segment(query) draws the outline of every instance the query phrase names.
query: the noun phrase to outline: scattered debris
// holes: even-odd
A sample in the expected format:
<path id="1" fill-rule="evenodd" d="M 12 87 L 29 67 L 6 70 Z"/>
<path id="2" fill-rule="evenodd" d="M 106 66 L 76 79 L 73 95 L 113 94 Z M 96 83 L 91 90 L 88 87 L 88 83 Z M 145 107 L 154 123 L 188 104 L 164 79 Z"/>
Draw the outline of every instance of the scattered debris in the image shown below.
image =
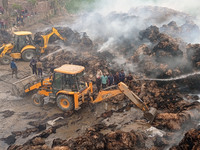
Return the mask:
<path id="1" fill-rule="evenodd" d="M 55 126 L 53 125 L 55 124 L 57 120 L 61 119 L 65 119 L 63 117 L 59 117 L 53 120 L 48 121 L 47 124 L 51 126 Z"/>

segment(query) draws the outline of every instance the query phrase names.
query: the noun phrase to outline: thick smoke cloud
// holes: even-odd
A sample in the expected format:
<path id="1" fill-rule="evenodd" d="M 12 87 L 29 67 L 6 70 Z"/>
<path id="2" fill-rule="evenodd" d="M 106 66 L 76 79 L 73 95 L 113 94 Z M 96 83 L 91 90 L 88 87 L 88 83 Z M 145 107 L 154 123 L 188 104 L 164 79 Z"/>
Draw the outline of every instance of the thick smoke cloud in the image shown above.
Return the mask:
<path id="1" fill-rule="evenodd" d="M 86 13 L 80 16 L 77 22 L 73 27 L 74 29 L 82 32 L 86 32 L 91 39 L 95 42 L 99 43 L 98 52 L 109 52 L 115 56 L 114 62 L 119 64 L 119 66 L 123 66 L 129 64 L 127 68 L 131 68 L 130 66 L 130 62 L 118 61 L 116 60 L 122 60 L 126 59 L 131 56 L 138 47 L 142 44 L 150 45 L 148 47 L 153 47 L 152 43 L 148 40 L 145 39 L 141 40 L 140 37 L 140 31 L 145 29 L 152 25 L 157 26 L 160 30 L 160 32 L 166 33 L 174 37 L 180 38 L 187 43 L 195 43 L 200 41 L 199 36 L 200 31 L 198 26 L 194 24 L 198 22 L 198 14 L 200 10 L 198 10 L 199 4 L 197 0 L 188 1 L 186 0 L 181 0 L 175 1 L 171 0 L 167 1 L 161 0 L 148 0 L 144 1 L 140 0 L 117 0 L 113 1 L 109 0 L 101 0 L 96 3 L 94 11 Z M 170 22 L 174 21 L 179 29 L 179 32 L 175 32 L 175 30 L 169 31 Z M 121 50 L 126 49 L 126 52 Z M 134 69 L 129 69 L 129 70 L 134 71 Z M 188 30 L 192 30 L 189 33 Z M 173 65 L 172 68 L 176 68 Z"/>
<path id="2" fill-rule="evenodd" d="M 126 11 L 134 7 L 143 6 L 147 6 L 147 5 L 151 6 L 155 6 L 171 8 L 172 9 L 190 14 L 191 16 L 198 17 L 198 14 L 200 14 L 200 9 L 199 11 L 200 4 L 198 0 L 189 0 L 191 1 L 185 0 L 175 0 L 177 1 L 171 0 L 167 0 L 169 1 L 163 0 L 122 0 L 124 1 L 118 0 L 113 1 L 111 0 L 99 0 L 96 6 L 97 7 L 96 11 L 105 14 L 105 15 L 110 13 L 111 11 L 124 12 L 128 12 Z"/>

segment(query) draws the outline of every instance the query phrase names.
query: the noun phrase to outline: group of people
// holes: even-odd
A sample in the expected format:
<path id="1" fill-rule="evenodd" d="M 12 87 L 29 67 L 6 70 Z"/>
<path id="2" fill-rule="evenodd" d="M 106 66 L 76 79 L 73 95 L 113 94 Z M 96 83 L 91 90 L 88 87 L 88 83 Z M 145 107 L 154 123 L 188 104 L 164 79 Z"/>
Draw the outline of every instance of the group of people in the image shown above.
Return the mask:
<path id="1" fill-rule="evenodd" d="M 28 13 L 28 10 L 26 9 L 22 9 L 21 11 L 17 12 L 18 14 L 16 17 L 16 21 L 17 25 L 21 25 L 19 24 L 24 25 L 24 19 Z"/>
<path id="2" fill-rule="evenodd" d="M 107 86 L 116 85 L 120 82 L 124 82 L 126 81 L 128 85 L 128 86 L 132 84 L 131 83 L 133 79 L 133 77 L 131 73 L 130 72 L 126 78 L 124 71 L 124 70 L 119 71 L 121 72 L 117 72 L 113 75 L 111 72 L 109 75 L 106 75 L 106 73 L 104 73 L 99 69 L 98 68 L 96 75 L 96 82 L 97 90 L 100 91 L 102 87 L 102 89 L 103 89 L 107 87 Z"/>
<path id="3" fill-rule="evenodd" d="M 32 73 L 37 75 L 41 77 L 42 77 L 43 72 L 42 63 L 39 58 L 37 61 L 33 56 L 30 62 L 30 65 L 29 65 L 32 69 Z"/>
<path id="4" fill-rule="evenodd" d="M 116 72 L 114 75 L 111 73 L 107 75 L 108 74 L 104 73 L 99 69 L 98 68 L 96 75 L 96 84 L 98 92 L 102 89 L 105 89 L 107 86 L 116 85 L 120 82 L 126 82 L 129 87 L 133 86 L 132 85 L 133 77 L 131 73 L 128 74 L 128 76 L 125 75 L 124 70 L 119 71 L 121 72 Z M 33 56 L 30 62 L 30 66 L 32 69 L 32 73 L 37 75 L 41 77 L 42 77 L 43 73 L 43 66 L 41 61 L 39 60 L 41 59 L 36 60 Z M 11 62 L 10 66 L 12 70 L 12 78 L 15 73 L 16 78 L 18 78 L 17 73 L 17 66 L 14 60 L 14 58 Z M 55 67 L 53 63 L 51 63 L 50 66 L 50 72 L 53 73 Z"/>
<path id="5" fill-rule="evenodd" d="M 42 62 L 38 59 L 37 61 L 33 56 L 32 58 L 29 65 L 31 67 L 32 71 L 32 73 L 38 75 L 40 77 L 42 77 L 43 73 L 43 71 Z M 18 68 L 16 64 L 14 59 L 13 58 L 10 64 L 10 67 L 12 71 L 12 79 L 14 74 L 15 74 L 15 76 L 18 80 L 18 74 L 17 76 L 18 70 Z"/>
<path id="6" fill-rule="evenodd" d="M 47 67 L 45 67 L 43 62 L 41 62 L 39 58 L 37 59 L 33 57 L 32 58 L 30 61 L 29 67 L 30 65 L 32 72 L 32 74 L 39 75 L 37 76 L 42 77 L 43 75 L 43 68 L 45 68 Z M 18 79 L 18 74 L 17 76 L 18 72 L 18 68 L 17 65 L 14 58 L 13 60 L 12 58 L 11 64 L 10 62 L 10 67 L 12 71 L 12 79 L 14 74 L 17 79 Z M 51 75 L 54 71 L 55 67 L 54 63 L 50 63 L 50 64 L 47 68 L 49 68 L 50 69 L 50 73 Z"/>

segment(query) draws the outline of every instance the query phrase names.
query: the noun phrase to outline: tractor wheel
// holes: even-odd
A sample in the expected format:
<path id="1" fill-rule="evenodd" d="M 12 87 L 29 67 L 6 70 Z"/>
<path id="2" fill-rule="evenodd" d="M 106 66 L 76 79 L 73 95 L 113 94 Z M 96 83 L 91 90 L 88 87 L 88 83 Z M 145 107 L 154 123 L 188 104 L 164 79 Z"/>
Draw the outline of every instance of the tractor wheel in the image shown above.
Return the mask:
<path id="1" fill-rule="evenodd" d="M 36 93 L 37 94 L 35 94 L 32 96 L 33 104 L 36 106 L 42 107 L 44 104 L 44 100 L 42 96 Z"/>
<path id="2" fill-rule="evenodd" d="M 60 95 L 57 97 L 57 101 L 56 99 L 58 107 L 62 110 L 66 112 L 69 111 L 73 110 L 74 108 L 74 101 L 72 97 L 73 96 L 64 95 Z"/>
<path id="3" fill-rule="evenodd" d="M 11 57 L 6 55 L 4 55 L 0 60 L 1 64 L 6 65 L 10 64 L 11 60 Z"/>
<path id="4" fill-rule="evenodd" d="M 36 57 L 36 51 L 31 49 L 27 49 L 29 50 L 25 50 L 22 54 L 22 59 L 25 61 L 29 61 L 33 58 L 31 57 Z"/>

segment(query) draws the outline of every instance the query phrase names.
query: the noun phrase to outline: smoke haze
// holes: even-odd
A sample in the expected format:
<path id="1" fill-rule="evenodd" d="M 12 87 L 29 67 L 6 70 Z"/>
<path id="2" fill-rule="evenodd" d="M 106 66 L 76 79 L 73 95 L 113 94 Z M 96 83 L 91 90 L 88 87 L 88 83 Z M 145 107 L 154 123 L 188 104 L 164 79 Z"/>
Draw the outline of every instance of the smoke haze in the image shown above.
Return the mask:
<path id="1" fill-rule="evenodd" d="M 140 31 L 145 29 L 152 25 L 157 26 L 161 32 L 166 33 L 171 36 L 175 38 L 181 38 L 184 42 L 189 43 L 199 43 L 200 39 L 199 37 L 200 31 L 198 26 L 199 18 L 198 14 L 200 13 L 199 7 L 200 3 L 196 0 L 186 1 L 188 0 L 179 0 L 175 1 L 171 0 L 167 1 L 161 0 L 148 0 L 144 1 L 140 0 L 101 0 L 95 3 L 95 7 L 93 11 L 82 14 L 75 24 L 74 24 L 73 28 L 81 32 L 86 32 L 87 34 L 94 42 L 99 43 L 97 52 L 109 52 L 115 56 L 113 62 L 117 63 L 122 66 L 125 64 L 129 64 L 126 68 L 131 68 L 130 66 L 130 62 L 124 63 L 124 61 L 116 61 L 119 60 L 125 59 L 133 55 L 134 51 L 136 51 L 141 44 L 145 44 L 149 46 L 149 47 L 153 47 L 152 43 L 146 39 L 140 40 Z M 171 27 L 172 21 L 174 21 L 176 27 L 181 29 L 177 33 L 176 29 L 170 31 Z M 182 60 L 177 60 L 178 64 Z M 122 56 L 120 59 L 120 51 Z M 172 66 L 173 69 L 177 66 Z M 126 48 L 125 52 L 120 50 L 124 50 Z M 131 69 L 131 71 L 135 69 Z"/>

